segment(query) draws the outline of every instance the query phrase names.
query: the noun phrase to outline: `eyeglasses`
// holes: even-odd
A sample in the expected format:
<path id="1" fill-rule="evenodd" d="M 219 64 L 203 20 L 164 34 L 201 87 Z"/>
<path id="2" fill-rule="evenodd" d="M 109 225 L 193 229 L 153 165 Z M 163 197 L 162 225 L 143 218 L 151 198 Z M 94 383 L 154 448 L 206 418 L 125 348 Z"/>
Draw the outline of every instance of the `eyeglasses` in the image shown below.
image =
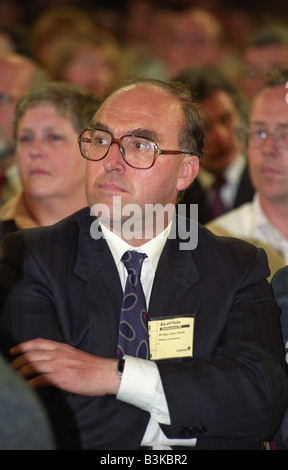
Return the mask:
<path id="1" fill-rule="evenodd" d="M 273 138 L 274 141 L 279 147 L 280 148 L 288 150 L 288 130 L 284 129 L 279 129 L 274 132 L 270 132 L 266 130 L 260 129 L 256 129 L 248 133 L 248 141 L 251 146 L 256 147 L 260 147 L 267 139 L 269 135 Z"/>
<path id="2" fill-rule="evenodd" d="M 265 67 L 267 68 L 261 68 L 253 65 L 247 64 L 243 66 L 242 75 L 245 78 L 252 79 L 259 78 L 259 77 L 267 79 L 274 78 L 279 78 L 283 76 L 283 72 L 285 75 L 285 71 L 283 71 L 281 67 L 274 65 L 276 66 Z"/>
<path id="3" fill-rule="evenodd" d="M 172 155 L 183 154 L 190 154 L 190 152 L 177 150 L 160 150 L 155 142 L 144 137 L 133 135 L 128 135 L 124 136 L 119 139 L 115 139 L 113 135 L 109 132 L 91 127 L 82 131 L 78 138 L 78 142 L 81 154 L 85 159 L 93 161 L 98 161 L 106 157 L 112 144 L 116 143 L 119 147 L 122 157 L 128 166 L 138 169 L 148 169 L 153 166 L 158 156 L 162 154 L 168 154 Z"/>

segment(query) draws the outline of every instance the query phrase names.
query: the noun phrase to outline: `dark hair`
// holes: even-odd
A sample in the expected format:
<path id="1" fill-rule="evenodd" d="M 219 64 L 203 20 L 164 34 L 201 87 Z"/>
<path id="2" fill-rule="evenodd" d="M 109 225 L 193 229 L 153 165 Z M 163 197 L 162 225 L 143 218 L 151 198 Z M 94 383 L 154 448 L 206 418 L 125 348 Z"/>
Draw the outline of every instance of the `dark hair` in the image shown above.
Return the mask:
<path id="1" fill-rule="evenodd" d="M 50 82 L 41 86 L 36 87 L 24 94 L 18 103 L 16 109 L 14 129 L 15 136 L 16 136 L 20 120 L 28 109 L 32 108 L 44 103 L 53 104 L 62 116 L 70 120 L 76 131 L 80 133 L 85 127 L 89 126 L 92 117 L 99 107 L 102 101 L 98 96 L 81 86 L 60 82 Z"/>
<path id="2" fill-rule="evenodd" d="M 200 103 L 207 99 L 219 90 L 225 92 L 231 99 L 241 118 L 246 119 L 247 115 L 247 110 L 242 96 L 238 88 L 219 70 L 214 67 L 192 67 L 183 71 L 176 79 L 184 83 L 189 87 L 194 99 L 200 102 Z"/>
<path id="3" fill-rule="evenodd" d="M 141 86 L 160 88 L 175 98 L 179 103 L 183 112 L 184 119 L 184 123 L 179 135 L 179 147 L 181 151 L 186 151 L 196 156 L 201 160 L 202 158 L 205 139 L 207 129 L 207 125 L 205 117 L 201 110 L 200 106 L 194 100 L 189 88 L 183 83 L 176 81 L 165 81 L 149 78 L 134 78 L 126 80 L 112 90 L 111 89 L 108 97 L 118 92 Z"/>
<path id="4" fill-rule="evenodd" d="M 280 86 L 281 85 L 285 86 L 288 82 L 288 70 L 282 69 L 272 69 L 267 75 L 264 83 L 263 88 Z"/>
<path id="5" fill-rule="evenodd" d="M 255 31 L 248 39 L 246 43 L 246 47 L 253 47 L 260 48 L 265 47 L 270 45 L 279 44 L 288 45 L 288 35 L 287 26 L 282 24 L 265 24 Z"/>

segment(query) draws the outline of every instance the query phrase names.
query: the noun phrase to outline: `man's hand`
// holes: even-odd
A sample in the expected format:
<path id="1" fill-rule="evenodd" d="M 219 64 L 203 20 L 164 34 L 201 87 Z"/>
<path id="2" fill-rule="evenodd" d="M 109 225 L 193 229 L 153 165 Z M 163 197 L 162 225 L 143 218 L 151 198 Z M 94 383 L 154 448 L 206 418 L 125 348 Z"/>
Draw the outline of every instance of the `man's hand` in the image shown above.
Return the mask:
<path id="1" fill-rule="evenodd" d="M 34 388 L 39 388 L 51 385 L 70 392 L 90 396 L 102 396 L 108 394 L 117 394 L 120 384 L 117 368 L 118 359 L 111 359 L 98 357 L 65 344 L 49 340 L 39 339 L 35 339 L 17 345 L 10 350 L 11 355 L 20 355 L 10 363 L 12 368 L 19 373 L 22 377 L 29 378 L 30 385 Z"/>

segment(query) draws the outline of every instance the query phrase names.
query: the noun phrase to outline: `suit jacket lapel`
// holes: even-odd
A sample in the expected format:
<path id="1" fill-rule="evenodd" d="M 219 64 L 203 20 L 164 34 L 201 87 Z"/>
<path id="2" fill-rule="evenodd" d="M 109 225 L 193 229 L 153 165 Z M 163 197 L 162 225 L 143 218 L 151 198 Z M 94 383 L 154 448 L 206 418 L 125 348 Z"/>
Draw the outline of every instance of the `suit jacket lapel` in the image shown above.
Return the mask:
<path id="1" fill-rule="evenodd" d="M 192 250 L 179 250 L 180 239 L 178 234 L 176 239 L 168 239 L 160 258 L 151 295 L 149 310 L 149 317 L 153 318 L 161 316 L 174 316 L 192 313 L 196 313 L 198 307 L 191 296 L 187 295 L 189 290 L 199 281 L 200 275 L 194 259 Z"/>
<path id="2" fill-rule="evenodd" d="M 73 295 L 73 299 L 78 299 L 80 311 L 85 305 L 85 314 L 89 315 L 89 349 L 95 353 L 109 357 L 115 353 L 117 345 L 119 321 L 123 293 L 116 265 L 106 242 L 102 235 L 96 240 L 91 237 L 90 229 L 93 218 L 86 217 L 79 225 L 78 254 L 76 259 L 74 272 L 78 278 L 78 284 L 77 295 Z M 178 235 L 175 239 L 168 239 L 159 261 L 152 290 L 149 308 L 149 318 L 155 318 L 162 316 L 180 316 L 185 314 L 196 313 L 198 306 L 193 296 L 187 295 L 189 290 L 201 279 L 191 250 L 179 250 L 179 243 L 184 239 Z M 108 335 L 100 335 L 98 331 L 105 331 Z"/>
<path id="3" fill-rule="evenodd" d="M 90 233 L 90 229 L 93 218 L 87 218 L 79 223 L 78 253 L 77 258 L 75 263 L 74 274 L 82 280 L 76 296 L 74 291 L 73 299 L 78 299 L 80 309 L 80 304 L 85 307 L 84 314 L 89 316 L 89 331 L 87 343 L 89 350 L 95 354 L 102 355 L 108 357 L 115 355 L 118 338 L 119 316 L 120 315 L 123 293 L 116 265 L 107 244 L 100 231 L 98 239 L 93 239 Z"/>

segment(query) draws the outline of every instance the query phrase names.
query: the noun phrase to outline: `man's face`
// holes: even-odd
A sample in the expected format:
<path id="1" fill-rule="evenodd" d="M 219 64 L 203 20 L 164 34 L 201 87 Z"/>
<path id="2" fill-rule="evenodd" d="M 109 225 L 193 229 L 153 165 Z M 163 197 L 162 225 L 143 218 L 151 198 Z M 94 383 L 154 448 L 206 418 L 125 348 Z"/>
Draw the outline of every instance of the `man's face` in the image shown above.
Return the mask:
<path id="1" fill-rule="evenodd" d="M 249 102 L 254 97 L 260 88 L 264 85 L 266 76 L 269 71 L 273 71 L 275 69 L 286 69 L 288 66 L 288 46 L 283 44 L 272 44 L 261 47 L 248 47 L 244 55 L 243 60 L 242 75 L 240 79 L 240 85 L 244 94 Z"/>
<path id="2" fill-rule="evenodd" d="M 202 101 L 202 105 L 208 119 L 209 127 L 206 138 L 202 166 L 209 171 L 217 175 L 223 173 L 227 167 L 234 159 L 240 151 L 241 146 L 235 131 L 236 127 L 239 123 L 239 119 L 238 112 L 231 98 L 226 92 L 220 90 L 215 92 L 208 98 Z"/>
<path id="3" fill-rule="evenodd" d="M 280 146 L 270 134 L 267 138 L 257 145 L 253 144 L 251 138 L 248 142 L 248 158 L 250 171 L 252 182 L 256 190 L 260 192 L 260 197 L 272 201 L 284 201 L 286 205 L 288 201 L 288 148 Z M 288 131 L 288 106 L 286 99 L 287 90 L 284 85 L 266 89 L 256 98 L 251 110 L 249 121 L 249 131 L 258 133 L 262 131 L 270 133 Z"/>
<path id="4" fill-rule="evenodd" d="M 127 165 L 123 159 L 117 144 L 113 144 L 105 158 L 99 161 L 88 161 L 86 173 L 86 190 L 89 207 L 95 204 L 105 204 L 113 213 L 113 198 L 120 195 L 122 208 L 128 204 L 136 204 L 144 212 L 147 204 L 160 204 L 164 206 L 171 203 L 175 204 L 178 191 L 185 189 L 194 179 L 198 170 L 198 157 L 187 155 L 160 155 L 152 167 L 148 169 L 136 169 Z M 157 143 L 160 149 L 179 150 L 178 136 L 183 123 L 182 111 L 177 101 L 163 90 L 151 87 L 138 86 L 128 90 L 118 92 L 108 98 L 96 114 L 93 120 L 95 124 L 99 123 L 112 133 L 117 140 L 126 135 L 144 133 Z"/>

